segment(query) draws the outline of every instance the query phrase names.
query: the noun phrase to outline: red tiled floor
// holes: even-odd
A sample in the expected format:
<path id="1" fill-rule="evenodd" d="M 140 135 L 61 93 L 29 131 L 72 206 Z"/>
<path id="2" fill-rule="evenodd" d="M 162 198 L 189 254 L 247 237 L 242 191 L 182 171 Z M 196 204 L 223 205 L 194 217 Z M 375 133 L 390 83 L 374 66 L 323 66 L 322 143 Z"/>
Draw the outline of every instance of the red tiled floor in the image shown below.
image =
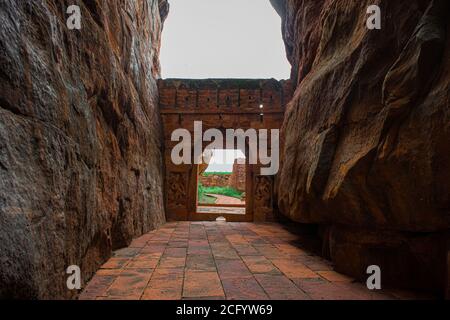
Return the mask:
<path id="1" fill-rule="evenodd" d="M 130 258 L 118 258 L 114 257 L 109 260 L 103 265 L 102 265 L 101 269 L 120 269 L 126 266 L 126 264 L 132 259 Z"/>
<path id="2" fill-rule="evenodd" d="M 302 247 L 298 235 L 292 233 L 280 224 L 193 222 L 175 222 L 167 224 L 161 228 L 135 239 L 129 247 L 116 251 L 111 259 L 106 262 L 87 285 L 79 298 L 89 300 L 102 299 L 143 299 L 147 300 L 198 299 L 250 299 L 254 300 L 275 299 L 301 300 L 306 299 L 348 300 L 397 299 L 414 296 L 407 293 L 398 294 L 394 291 L 370 291 L 362 284 L 333 270 L 332 263 L 312 254 Z"/>
<path id="3" fill-rule="evenodd" d="M 260 254 L 252 245 L 246 244 L 236 244 L 238 245 L 234 245 L 234 247 L 240 256 L 241 255 L 260 255 Z"/>
<path id="4" fill-rule="evenodd" d="M 153 236 L 153 234 L 147 234 L 145 235 L 133 240 L 129 247 L 132 248 L 143 248 L 147 243 L 147 242 L 151 240 Z"/>
<path id="5" fill-rule="evenodd" d="M 222 244 L 211 244 L 212 251 L 215 259 L 239 259 L 239 257 L 235 249 L 233 248 L 228 244 L 224 244 L 220 243 Z"/>
<path id="6" fill-rule="evenodd" d="M 139 248 L 135 248 L 127 247 L 129 248 L 125 248 L 115 251 L 114 253 L 114 257 L 127 258 L 131 258 L 135 256 L 139 253 L 141 249 Z"/>
<path id="7" fill-rule="evenodd" d="M 159 253 L 161 256 L 164 251 L 167 245 L 166 244 L 156 243 L 147 243 L 147 245 L 141 249 L 140 253 L 142 254 L 147 253 Z"/>
<path id="8" fill-rule="evenodd" d="M 171 248 L 187 248 L 188 246 L 188 242 L 186 241 L 176 240 L 168 242 L 168 246 Z"/>
<path id="9" fill-rule="evenodd" d="M 182 298 L 182 292 L 184 276 L 184 271 L 182 268 L 178 269 L 167 269 L 159 268 L 155 270 L 142 296 L 142 300 L 178 300 Z"/>
<path id="10" fill-rule="evenodd" d="M 321 271 L 317 272 L 321 277 L 331 282 L 353 282 L 353 280 L 351 278 L 344 275 L 338 273 L 334 271 Z"/>
<path id="11" fill-rule="evenodd" d="M 325 260 L 319 257 L 313 256 L 306 256 L 302 258 L 303 257 L 297 258 L 309 268 L 314 271 L 329 271 L 333 270 L 333 266 L 331 262 Z"/>
<path id="12" fill-rule="evenodd" d="M 278 248 L 271 244 L 265 244 L 261 245 L 254 245 L 254 246 L 260 254 L 264 256 L 269 259 L 281 258 L 286 257 L 286 255 L 278 249 Z"/>
<path id="13" fill-rule="evenodd" d="M 169 257 L 175 257 L 182 258 L 186 256 L 187 254 L 187 250 L 184 248 L 176 248 L 168 247 L 164 252 L 164 256 Z"/>
<path id="14" fill-rule="evenodd" d="M 265 273 L 274 274 L 281 274 L 281 272 L 267 259 L 263 256 L 242 256 L 242 258 L 245 263 L 249 269 L 253 274 Z"/>
<path id="15" fill-rule="evenodd" d="M 114 281 L 107 291 L 106 294 L 107 297 L 118 298 L 126 300 L 130 299 L 133 300 L 140 299 L 141 296 L 149 281 L 153 271 L 152 269 L 130 269 L 122 272 Z"/>
<path id="16" fill-rule="evenodd" d="M 197 271 L 216 271 L 216 267 L 214 259 L 212 255 L 188 255 L 186 263 L 186 267 L 188 270 Z"/>
<path id="17" fill-rule="evenodd" d="M 98 297 L 105 296 L 108 289 L 114 281 L 116 277 L 109 275 L 102 275 L 96 274 L 92 279 L 79 298 L 81 300 L 90 300 L 94 299 L 94 300 Z"/>
<path id="18" fill-rule="evenodd" d="M 282 272 L 287 276 L 292 279 L 301 278 L 319 278 L 320 276 L 315 272 L 310 269 L 300 262 L 290 259 L 273 259 L 272 261 L 275 266 Z"/>
<path id="19" fill-rule="evenodd" d="M 161 268 L 184 268 L 186 261 L 186 257 L 171 257 L 163 256 L 160 261 L 159 266 Z"/>
<path id="20" fill-rule="evenodd" d="M 334 283 L 331 283 L 323 279 L 300 279 L 294 280 L 298 287 L 314 300 L 367 300 L 367 295 L 362 295 L 354 290 L 346 289 Z"/>
<path id="21" fill-rule="evenodd" d="M 311 299 L 290 280 L 286 276 L 282 275 L 260 274 L 255 275 L 256 279 L 268 295 L 270 299 L 281 300 L 307 300 Z"/>
<path id="22" fill-rule="evenodd" d="M 267 300 L 268 298 L 264 291 L 256 280 L 252 275 L 248 277 L 230 277 L 222 280 L 223 288 L 225 292 L 227 299 L 234 300 Z"/>
<path id="23" fill-rule="evenodd" d="M 186 270 L 185 277 L 183 293 L 183 297 L 189 298 L 204 297 L 213 297 L 224 296 L 223 289 L 217 272 L 194 271 Z"/>
<path id="24" fill-rule="evenodd" d="M 141 269 L 146 268 L 153 269 L 157 266 L 159 262 L 159 258 L 155 258 L 153 259 L 146 260 L 144 259 L 135 259 L 131 261 L 127 264 L 126 269 Z"/>
<path id="25" fill-rule="evenodd" d="M 308 255 L 308 254 L 306 251 L 299 248 L 293 245 L 284 243 L 280 243 L 282 244 L 276 244 L 275 246 L 282 252 L 293 256 L 297 256 Z"/>
<path id="26" fill-rule="evenodd" d="M 232 278 L 248 277 L 253 275 L 251 273 L 245 264 L 241 259 L 237 260 L 228 260 L 216 259 L 216 263 L 219 275 L 222 280 Z"/>
<path id="27" fill-rule="evenodd" d="M 96 276 L 114 276 L 116 277 L 120 275 L 120 273 L 125 269 L 99 269 L 96 274 Z M 90 284 L 92 281 L 91 279 L 91 281 Z"/>

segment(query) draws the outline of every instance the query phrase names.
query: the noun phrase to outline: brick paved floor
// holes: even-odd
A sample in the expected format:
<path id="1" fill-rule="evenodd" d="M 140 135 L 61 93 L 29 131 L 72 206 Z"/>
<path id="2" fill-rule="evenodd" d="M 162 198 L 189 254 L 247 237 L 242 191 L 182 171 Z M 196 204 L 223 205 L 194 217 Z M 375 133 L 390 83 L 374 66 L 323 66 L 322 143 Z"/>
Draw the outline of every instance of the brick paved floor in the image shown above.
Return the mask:
<path id="1" fill-rule="evenodd" d="M 312 254 L 299 244 L 299 237 L 280 224 L 193 222 L 174 222 L 134 240 L 129 247 L 116 251 L 111 259 L 102 266 L 80 295 L 80 299 L 138 299 L 149 300 L 158 299 L 282 299 L 294 300 L 313 299 L 342 299 L 347 300 L 366 299 L 399 299 L 416 298 L 418 296 L 399 291 L 370 292 L 364 285 L 334 271 L 332 265 L 327 261 Z"/>

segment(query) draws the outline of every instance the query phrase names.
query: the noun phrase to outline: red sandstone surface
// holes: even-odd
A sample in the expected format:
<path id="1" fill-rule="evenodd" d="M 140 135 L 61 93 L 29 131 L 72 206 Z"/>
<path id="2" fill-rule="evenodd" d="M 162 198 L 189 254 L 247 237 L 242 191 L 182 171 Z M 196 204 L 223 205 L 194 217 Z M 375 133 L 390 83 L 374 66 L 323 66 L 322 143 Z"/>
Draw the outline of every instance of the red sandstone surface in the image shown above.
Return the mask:
<path id="1" fill-rule="evenodd" d="M 376 2 L 382 9 L 382 30 L 369 30 L 365 24 L 367 17 L 366 10 L 374 1 L 338 0 L 334 1 L 296 0 L 279 1 L 272 0 L 283 20 L 283 31 L 288 57 L 293 67 L 291 79 L 296 85 L 294 96 L 287 106 L 282 132 L 284 145 L 281 157 L 282 165 L 277 181 L 278 205 L 281 213 L 290 219 L 303 223 L 320 225 L 324 244 L 323 253 L 334 261 L 338 269 L 361 279 L 365 277 L 366 265 L 377 262 L 384 271 L 385 279 L 401 285 L 422 287 L 444 292 L 450 272 L 450 266 L 445 260 L 449 250 L 450 210 L 450 123 L 449 92 L 450 82 L 449 1 L 399 1 L 381 0 Z"/>
<path id="2" fill-rule="evenodd" d="M 88 279 L 111 254 L 112 250 L 128 245 L 132 239 L 165 223 L 163 196 L 162 141 L 156 80 L 159 76 L 159 52 L 162 23 L 167 13 L 167 2 L 162 0 L 134 1 L 94 1 L 78 1 L 83 19 L 81 32 L 69 30 L 66 25 L 66 1 L 47 0 L 43 1 L 0 1 L 0 146 L 0 297 L 41 298 L 74 298 L 78 292 L 67 290 L 65 269 L 70 265 L 80 265 L 83 279 Z"/>

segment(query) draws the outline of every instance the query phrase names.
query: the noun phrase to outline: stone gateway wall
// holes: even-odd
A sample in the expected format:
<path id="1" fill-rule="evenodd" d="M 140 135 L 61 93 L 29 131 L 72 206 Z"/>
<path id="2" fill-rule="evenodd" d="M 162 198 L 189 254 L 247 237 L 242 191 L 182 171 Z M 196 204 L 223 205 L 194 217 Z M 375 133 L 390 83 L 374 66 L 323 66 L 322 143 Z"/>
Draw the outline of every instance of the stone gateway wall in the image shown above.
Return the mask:
<path id="1" fill-rule="evenodd" d="M 167 0 L 112 1 L 71 1 L 81 7 L 82 30 L 69 30 L 66 25 L 68 1 L 44 0 L 40 1 L 1 1 L 0 8 L 0 139 L 0 298 L 73 298 L 77 291 L 69 291 L 66 286 L 66 267 L 77 264 L 81 269 L 82 282 L 86 283 L 99 266 L 111 255 L 111 249 L 128 245 L 132 238 L 149 231 L 165 222 L 162 187 L 163 181 L 161 143 L 161 124 L 158 109 L 158 93 L 156 80 L 159 76 L 159 52 L 162 23 L 167 13 Z"/>
<path id="2" fill-rule="evenodd" d="M 166 207 L 168 220 L 216 220 L 216 216 L 203 215 L 196 212 L 197 184 L 199 174 L 207 168 L 197 165 L 175 165 L 171 159 L 171 149 L 179 143 L 170 140 L 173 131 L 180 128 L 187 129 L 192 135 L 194 130 L 194 121 L 202 121 L 202 132 L 212 128 L 255 129 L 280 129 L 283 120 L 286 103 L 292 98 L 292 86 L 290 81 L 278 81 L 274 79 L 207 79 L 203 80 L 183 79 L 165 79 L 159 81 L 160 107 L 164 133 L 166 176 Z M 245 215 L 232 215 L 226 216 L 227 221 L 268 221 L 273 218 L 274 204 L 273 179 L 260 179 L 260 164 L 249 165 L 247 173 L 250 178 L 246 182 L 246 188 L 251 195 L 260 189 L 260 201 L 253 202 L 247 195 Z M 261 103 L 264 107 L 263 113 L 260 107 Z M 204 143 L 204 148 L 210 143 Z"/>

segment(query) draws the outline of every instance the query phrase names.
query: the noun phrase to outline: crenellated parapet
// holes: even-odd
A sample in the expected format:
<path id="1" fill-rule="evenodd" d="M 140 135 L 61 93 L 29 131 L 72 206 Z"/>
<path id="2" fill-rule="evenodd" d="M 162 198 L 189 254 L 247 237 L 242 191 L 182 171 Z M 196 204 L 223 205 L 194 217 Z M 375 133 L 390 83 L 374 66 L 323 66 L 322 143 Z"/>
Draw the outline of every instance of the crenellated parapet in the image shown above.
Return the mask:
<path id="1" fill-rule="evenodd" d="M 285 80 L 278 81 L 274 79 L 207 79 L 203 80 L 183 79 L 166 79 L 164 80 L 159 80 L 160 110 L 162 114 L 180 113 L 191 114 L 215 114 L 219 113 L 224 114 L 250 114 L 271 113 L 283 113 L 285 105 L 292 93 L 290 82 Z"/>

